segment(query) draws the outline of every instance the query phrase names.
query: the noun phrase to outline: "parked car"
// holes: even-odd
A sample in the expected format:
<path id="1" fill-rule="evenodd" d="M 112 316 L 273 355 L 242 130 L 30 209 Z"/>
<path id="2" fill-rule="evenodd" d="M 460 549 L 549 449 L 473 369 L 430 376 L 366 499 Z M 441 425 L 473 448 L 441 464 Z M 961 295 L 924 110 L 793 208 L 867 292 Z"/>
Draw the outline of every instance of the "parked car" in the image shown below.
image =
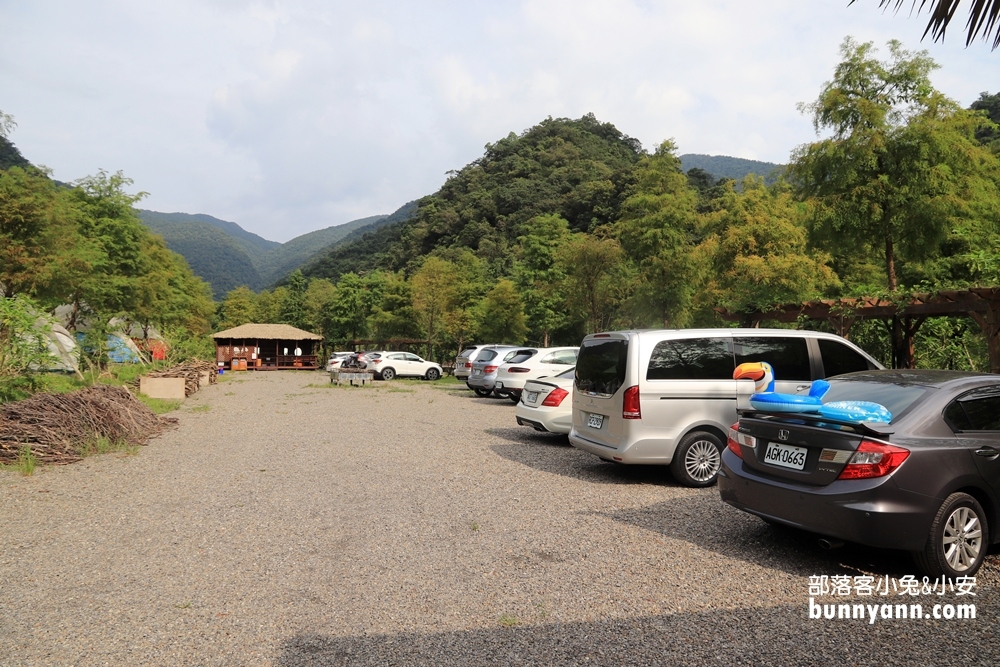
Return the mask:
<path id="1" fill-rule="evenodd" d="M 397 377 L 419 377 L 433 381 L 438 380 L 442 375 L 442 367 L 435 362 L 427 361 L 416 355 L 408 352 L 390 351 L 381 351 L 365 354 L 371 358 L 368 368 L 373 370 L 376 378 L 383 380 L 391 380 Z"/>
<path id="2" fill-rule="evenodd" d="M 777 392 L 791 393 L 809 387 L 812 380 L 848 372 L 881 368 L 880 364 L 856 346 L 836 335 L 809 331 L 756 329 L 706 329 L 688 330 L 620 331 L 589 335 L 584 339 L 577 364 L 570 443 L 611 462 L 668 465 L 677 482 L 689 486 L 706 486 L 715 483 L 729 426 L 735 421 L 738 386 L 750 383 L 732 379 L 735 366 L 746 361 L 767 361 L 773 366 Z"/>
<path id="3" fill-rule="evenodd" d="M 326 369 L 329 372 L 338 369 L 344 361 L 354 353 L 348 352 L 333 352 L 330 357 L 327 364 Z"/>
<path id="4" fill-rule="evenodd" d="M 572 395 L 576 368 L 572 368 L 552 377 L 529 380 L 525 383 L 520 400 L 515 409 L 516 420 L 519 425 L 530 426 L 536 430 L 560 434 L 569 434 L 572 423 Z"/>
<path id="5" fill-rule="evenodd" d="M 1000 376 L 981 373 L 916 370 L 886 370 L 846 374 L 832 379 L 823 401 L 871 401 L 887 407 L 892 416 L 890 423 L 852 423 L 816 416 L 745 411 L 731 429 L 719 479 L 721 499 L 733 506 L 772 522 L 801 528 L 825 537 L 827 545 L 848 541 L 870 546 L 910 551 L 919 570 L 932 577 L 974 576 L 990 547 L 1000 539 Z"/>
<path id="6" fill-rule="evenodd" d="M 471 345 L 462 350 L 456 358 L 454 372 L 454 376 L 465 382 L 471 374 L 472 364 L 476 359 L 479 352 L 484 349 L 489 348 L 503 347 L 493 344 L 485 344 L 481 345 Z"/>
<path id="7" fill-rule="evenodd" d="M 520 399 L 522 390 L 526 381 L 536 378 L 557 375 L 568 367 L 575 366 L 579 347 L 557 347 L 553 348 L 540 348 L 532 354 L 519 354 L 507 361 L 498 368 L 493 392 L 500 396 L 508 397 L 516 404 Z"/>
<path id="8" fill-rule="evenodd" d="M 497 371 L 500 365 L 518 354 L 534 353 L 535 348 L 524 348 L 512 346 L 494 346 L 480 351 L 472 365 L 472 370 L 466 384 L 480 397 L 489 397 L 493 392 Z"/>

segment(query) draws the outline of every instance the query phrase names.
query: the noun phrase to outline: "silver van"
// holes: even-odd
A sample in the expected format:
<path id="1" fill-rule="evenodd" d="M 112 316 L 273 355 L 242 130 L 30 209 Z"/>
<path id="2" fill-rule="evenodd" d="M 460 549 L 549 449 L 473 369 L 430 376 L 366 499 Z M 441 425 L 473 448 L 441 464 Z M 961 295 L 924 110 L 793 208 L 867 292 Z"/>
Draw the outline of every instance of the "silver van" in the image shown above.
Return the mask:
<path id="1" fill-rule="evenodd" d="M 854 371 L 884 368 L 851 342 L 835 335 L 809 331 L 769 329 L 703 329 L 677 330 L 618 331 L 588 335 L 582 343 L 576 369 L 572 427 L 569 438 L 572 445 L 609 461 L 627 464 L 669 465 L 676 480 L 686 486 L 708 486 L 715 482 L 728 429 L 736 420 L 737 393 L 753 393 L 752 383 L 731 378 L 737 364 L 763 360 L 773 365 L 776 392 L 791 393 L 807 391 L 813 380 Z"/>

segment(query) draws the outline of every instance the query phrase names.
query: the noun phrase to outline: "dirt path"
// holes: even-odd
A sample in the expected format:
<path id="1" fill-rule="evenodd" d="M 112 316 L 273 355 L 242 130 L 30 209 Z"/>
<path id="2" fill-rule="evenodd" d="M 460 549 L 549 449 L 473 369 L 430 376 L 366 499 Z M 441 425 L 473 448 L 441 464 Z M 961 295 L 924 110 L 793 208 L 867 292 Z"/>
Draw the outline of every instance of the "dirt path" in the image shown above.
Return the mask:
<path id="1" fill-rule="evenodd" d="M 773 529 L 720 503 L 715 489 L 693 490 L 677 487 L 662 470 L 615 467 L 569 447 L 564 438 L 539 435 L 514 424 L 510 402 L 475 398 L 462 388 L 402 382 L 361 389 L 308 386 L 326 381 L 320 373 L 252 373 L 203 389 L 179 411 L 180 426 L 154 440 L 136 456 L 108 455 L 26 477 L 0 472 L 0 665 L 359 664 L 727 664 L 857 662 L 921 664 L 933 645 L 937 664 L 997 662 L 996 557 L 981 573 L 979 620 L 966 622 L 816 621 L 807 616 L 808 575 L 877 572 L 899 578 L 913 569 L 895 553 L 847 548 L 831 555 L 801 536 Z"/>

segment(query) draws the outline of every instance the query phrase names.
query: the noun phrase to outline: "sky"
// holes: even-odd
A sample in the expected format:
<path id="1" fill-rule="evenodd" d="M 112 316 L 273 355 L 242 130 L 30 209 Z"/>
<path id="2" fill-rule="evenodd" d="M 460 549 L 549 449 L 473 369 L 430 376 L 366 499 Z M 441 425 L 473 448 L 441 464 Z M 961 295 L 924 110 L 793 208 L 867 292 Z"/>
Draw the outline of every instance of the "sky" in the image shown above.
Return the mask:
<path id="1" fill-rule="evenodd" d="M 965 48 L 963 2 L 944 43 L 921 40 L 927 16 L 882 11 L 877 0 L 725 0 L 541 0 L 344 2 L 340 0 L 0 0 L 0 109 L 18 123 L 10 137 L 28 160 L 51 169 L 54 178 L 69 182 L 103 170 L 120 171 L 134 182 L 131 190 L 149 193 L 139 206 L 165 212 L 204 213 L 233 222 L 268 239 L 283 242 L 306 232 L 372 215 L 391 213 L 406 202 L 437 191 L 448 175 L 481 156 L 485 145 L 551 117 L 578 118 L 590 112 L 652 149 L 667 138 L 676 142 L 678 152 L 733 156 L 783 163 L 795 147 L 817 139 L 810 119 L 796 105 L 815 100 L 837 64 L 844 37 L 875 42 L 887 58 L 886 42 L 895 38 L 912 50 L 926 49 L 941 67 L 931 77 L 937 88 L 966 107 L 984 91 L 1000 91 L 1000 55 L 980 40 Z"/>

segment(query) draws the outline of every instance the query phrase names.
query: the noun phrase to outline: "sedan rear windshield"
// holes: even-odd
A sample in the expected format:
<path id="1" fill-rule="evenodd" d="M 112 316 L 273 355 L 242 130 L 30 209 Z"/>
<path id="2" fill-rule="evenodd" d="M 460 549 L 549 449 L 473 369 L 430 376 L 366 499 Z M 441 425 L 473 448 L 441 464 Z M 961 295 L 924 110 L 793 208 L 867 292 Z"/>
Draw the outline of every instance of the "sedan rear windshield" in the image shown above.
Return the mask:
<path id="1" fill-rule="evenodd" d="M 917 402 L 927 391 L 927 387 L 923 386 L 872 382 L 838 380 L 834 379 L 830 381 L 831 388 L 823 397 L 823 403 L 830 403 L 836 401 L 868 401 L 880 404 L 889 410 L 895 421 L 911 406 Z"/>
<path id="2" fill-rule="evenodd" d="M 623 384 L 626 372 L 628 341 L 621 340 L 595 339 L 585 342 L 581 349 L 577 362 L 575 387 L 578 391 L 605 396 L 613 396 Z"/>

